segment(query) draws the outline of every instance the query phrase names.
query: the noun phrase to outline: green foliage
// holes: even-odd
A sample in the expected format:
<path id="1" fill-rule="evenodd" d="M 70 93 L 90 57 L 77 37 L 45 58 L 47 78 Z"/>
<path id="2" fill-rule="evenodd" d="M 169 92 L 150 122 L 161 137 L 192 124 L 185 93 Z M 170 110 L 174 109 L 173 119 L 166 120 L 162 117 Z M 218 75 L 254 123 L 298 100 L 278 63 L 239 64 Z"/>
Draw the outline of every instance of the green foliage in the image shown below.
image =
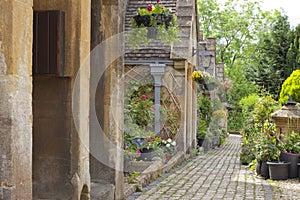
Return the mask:
<path id="1" fill-rule="evenodd" d="M 150 41 L 151 43 L 152 39 L 150 38 L 148 38 L 148 31 L 147 27 L 141 27 L 139 28 L 135 28 L 129 31 L 129 33 L 124 37 L 126 37 L 126 41 L 133 49 L 137 49 L 143 44 L 147 46 Z"/>
<path id="2" fill-rule="evenodd" d="M 201 93 L 198 97 L 198 103 L 197 101 L 198 107 L 198 121 L 197 136 L 198 140 L 200 138 L 205 138 L 209 124 L 211 119 L 212 109 L 212 105 L 210 99 L 202 94 Z"/>
<path id="3" fill-rule="evenodd" d="M 212 113 L 212 105 L 210 99 L 206 96 L 205 96 L 202 94 L 201 93 L 198 97 L 198 112 L 199 116 L 197 117 L 200 119 L 206 120 L 207 124 L 207 126 L 210 122 L 210 117 Z"/>
<path id="4" fill-rule="evenodd" d="M 256 157 L 255 144 L 257 137 L 257 131 L 256 127 L 252 124 L 251 125 L 246 127 L 241 133 L 242 137 L 241 151 L 240 158 L 241 163 L 245 165 L 249 164 L 254 161 Z"/>
<path id="5" fill-rule="evenodd" d="M 276 131 L 275 126 L 271 123 L 268 123 L 264 124 L 265 128 L 264 127 L 265 132 L 262 132 L 259 136 L 256 142 L 256 150 L 257 154 L 256 157 L 258 160 L 273 161 L 279 160 L 281 150 L 280 147 L 279 142 L 276 137 Z"/>
<path id="6" fill-rule="evenodd" d="M 217 37 L 217 61 L 224 62 L 227 67 L 231 67 L 234 66 L 235 62 L 240 61 L 244 62 L 244 66 L 247 62 L 247 56 L 251 55 L 251 53 L 254 53 L 253 48 L 256 45 L 252 42 L 257 39 L 257 36 L 266 21 L 265 19 L 268 15 L 261 11 L 259 3 L 251 1 L 229 0 L 225 2 L 224 6 L 219 5 L 216 0 L 198 0 L 198 9 L 200 21 L 200 26 L 203 31 L 205 37 Z"/>
<path id="7" fill-rule="evenodd" d="M 282 148 L 283 151 L 295 154 L 300 154 L 300 133 L 294 132 L 293 130 L 293 132 L 289 134 L 283 139 Z"/>
<path id="8" fill-rule="evenodd" d="M 255 94 L 252 94 L 246 97 L 242 98 L 239 102 L 239 104 L 242 109 L 244 117 L 249 120 L 252 116 L 252 112 L 254 108 L 254 107 L 259 100 L 259 98 L 258 94 L 254 93 Z"/>
<path id="9" fill-rule="evenodd" d="M 300 102 L 300 70 L 295 70 L 284 82 L 280 93 L 280 97 L 279 101 L 282 103 L 286 103 L 288 100 L 290 95 L 295 101 Z"/>
<path id="10" fill-rule="evenodd" d="M 253 59 L 251 66 L 247 70 L 249 80 L 255 82 L 261 89 L 265 89 L 274 97 L 272 98 L 278 99 L 279 97 L 280 88 L 284 80 L 290 75 L 293 70 L 300 68 L 299 57 L 299 34 L 290 28 L 287 16 L 284 15 L 277 11 L 275 14 L 276 19 L 270 26 L 270 31 L 266 32 L 260 36 L 259 42 L 256 48 L 257 53 L 253 55 L 252 59 Z"/>
<path id="11" fill-rule="evenodd" d="M 238 131 L 242 129 L 245 126 L 245 122 L 246 120 L 240 108 L 234 108 L 234 109 L 228 112 L 228 130 L 231 131 Z"/>
<path id="12" fill-rule="evenodd" d="M 140 172 L 132 172 L 129 174 L 130 175 L 126 177 L 126 181 L 131 184 L 138 183 L 138 181 L 137 176 L 140 175 Z"/>
<path id="13" fill-rule="evenodd" d="M 140 25 L 139 19 L 137 22 L 135 18 L 131 19 L 133 29 L 126 35 L 126 40 L 129 45 L 134 49 L 138 49 L 142 43 L 147 46 L 149 42 L 150 42 L 154 39 L 149 36 L 152 31 L 154 35 L 158 35 L 153 37 L 159 39 L 163 42 L 170 45 L 179 39 L 178 35 L 179 31 L 177 24 L 176 26 L 177 21 L 176 17 L 171 11 L 161 4 L 157 3 L 158 4 L 152 5 L 146 9 L 138 9 L 138 16 L 134 16 L 137 17 L 147 17 L 147 21 L 146 18 L 142 19 L 149 22 L 145 22 L 143 21 Z"/>
<path id="14" fill-rule="evenodd" d="M 270 96 L 264 96 L 266 97 L 262 97 L 259 101 L 254 107 L 253 114 L 256 121 L 262 124 L 264 124 L 265 121 L 269 119 L 270 114 L 271 114 L 276 111 L 276 110 L 278 107 L 278 103 Z"/>

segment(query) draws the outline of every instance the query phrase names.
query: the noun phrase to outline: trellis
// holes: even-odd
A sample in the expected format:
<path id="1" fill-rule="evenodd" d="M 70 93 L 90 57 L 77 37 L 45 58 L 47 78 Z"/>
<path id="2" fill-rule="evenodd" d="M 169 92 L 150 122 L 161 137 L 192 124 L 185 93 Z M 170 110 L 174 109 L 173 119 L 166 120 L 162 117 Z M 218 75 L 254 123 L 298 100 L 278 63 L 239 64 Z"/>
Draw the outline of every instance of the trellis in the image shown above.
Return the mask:
<path id="1" fill-rule="evenodd" d="M 171 73 L 164 77 L 164 83 L 172 83 L 172 88 L 169 87 L 165 84 L 161 88 L 161 108 L 162 112 L 161 123 L 161 129 L 160 134 L 163 139 L 171 138 L 175 138 L 175 137 L 179 130 L 181 122 L 181 108 L 179 98 L 175 93 L 180 87 L 180 83 L 176 77 Z M 153 78 L 150 72 L 150 67 L 144 66 L 135 66 L 127 68 L 124 81 L 125 85 L 125 90 L 130 92 L 130 83 L 133 81 L 138 82 L 142 84 L 147 84 L 150 80 L 154 84 Z"/>

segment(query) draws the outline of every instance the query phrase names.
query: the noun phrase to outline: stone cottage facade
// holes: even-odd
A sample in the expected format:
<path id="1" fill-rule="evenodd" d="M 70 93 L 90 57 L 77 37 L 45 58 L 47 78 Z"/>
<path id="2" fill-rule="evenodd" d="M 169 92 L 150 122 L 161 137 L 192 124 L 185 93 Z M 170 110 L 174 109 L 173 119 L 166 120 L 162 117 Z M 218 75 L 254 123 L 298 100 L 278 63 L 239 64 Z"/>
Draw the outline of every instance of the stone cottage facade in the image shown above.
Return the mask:
<path id="1" fill-rule="evenodd" d="M 199 56 L 203 51 L 202 47 L 205 43 L 208 50 L 213 56 L 212 63 L 208 71 L 212 76 L 216 77 L 218 72 L 223 73 L 220 70 L 216 71 L 215 52 L 216 48 L 215 39 L 211 38 L 204 40 L 198 26 L 197 9 L 197 1 L 193 0 L 164 0 L 160 2 L 167 8 L 177 15 L 177 23 L 179 27 L 179 40 L 172 45 L 163 44 L 161 40 L 155 39 L 147 45 L 142 45 L 137 49 L 132 49 L 129 44 L 126 46 L 125 61 L 125 78 L 125 85 L 132 80 L 142 80 L 146 78 L 141 77 L 141 68 L 147 69 L 153 76 L 155 80 L 153 85 L 159 85 L 160 90 L 167 90 L 159 97 L 163 99 L 170 99 L 174 105 L 169 105 L 177 108 L 179 114 L 178 127 L 175 139 L 178 145 L 177 150 L 187 153 L 196 146 L 197 116 L 197 86 L 190 77 L 194 70 L 203 70 L 198 67 L 201 65 Z M 148 4 L 155 4 L 157 1 L 130 0 L 127 5 L 125 21 L 125 31 L 132 31 L 132 26 L 131 21 L 132 17 L 136 15 L 138 9 L 146 8 Z M 153 71 L 157 70 L 156 67 L 162 70 L 159 78 Z M 164 133 L 164 127 L 161 127 L 160 133 Z"/>
<path id="2" fill-rule="evenodd" d="M 90 0 L 86 1 L 76 0 L 29 0 L 21 1 L 13 0 L 9 1 L 1 0 L 0 6 L 0 133 L 0 199 L 89 199 L 93 195 L 98 196 L 98 188 L 113 188 L 112 198 L 122 199 L 122 174 L 118 173 L 116 168 L 110 168 L 109 172 L 99 167 L 90 153 L 90 134 L 92 127 L 90 120 L 90 98 L 95 96 L 90 89 L 91 74 L 95 68 L 90 67 L 90 61 L 89 56 L 92 49 L 112 36 L 123 31 L 122 25 L 125 0 Z M 103 93 L 99 98 L 102 102 L 98 117 L 108 138 L 114 142 L 116 146 L 121 145 L 122 134 L 118 127 L 109 121 L 113 114 L 122 111 L 113 106 L 115 99 L 111 99 L 112 82 L 122 75 L 122 57 L 119 57 L 114 63 L 110 63 L 103 75 L 104 85 L 97 85 Z M 105 158 L 118 167 L 123 161 L 115 158 L 119 156 L 116 150 L 106 150 L 103 154 L 109 151 L 113 158 Z M 109 48 L 103 47 L 101 58 L 114 54 L 119 47 L 115 45 Z M 114 88 L 115 92 L 119 90 L 118 86 Z"/>

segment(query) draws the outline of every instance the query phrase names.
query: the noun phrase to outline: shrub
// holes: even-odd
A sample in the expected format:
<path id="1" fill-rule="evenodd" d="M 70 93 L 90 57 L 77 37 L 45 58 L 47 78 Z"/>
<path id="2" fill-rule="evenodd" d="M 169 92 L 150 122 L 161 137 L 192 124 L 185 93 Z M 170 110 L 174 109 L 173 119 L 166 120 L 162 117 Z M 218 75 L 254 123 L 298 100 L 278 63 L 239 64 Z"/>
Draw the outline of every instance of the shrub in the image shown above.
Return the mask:
<path id="1" fill-rule="evenodd" d="M 281 89 L 279 101 L 282 103 L 286 103 L 288 100 L 290 95 L 292 97 L 294 101 L 300 102 L 300 70 L 296 70 L 292 72 L 292 73 L 284 82 Z"/>

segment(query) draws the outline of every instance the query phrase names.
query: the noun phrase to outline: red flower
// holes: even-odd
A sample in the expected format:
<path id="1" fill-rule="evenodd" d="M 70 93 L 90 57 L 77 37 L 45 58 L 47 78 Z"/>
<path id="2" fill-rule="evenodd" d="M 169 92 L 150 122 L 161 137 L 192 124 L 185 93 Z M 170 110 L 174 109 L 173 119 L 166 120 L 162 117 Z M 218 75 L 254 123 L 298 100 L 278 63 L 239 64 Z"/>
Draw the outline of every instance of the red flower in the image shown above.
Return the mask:
<path id="1" fill-rule="evenodd" d="M 140 97 L 145 100 L 147 97 L 145 94 Z"/>
<path id="2" fill-rule="evenodd" d="M 157 3 L 160 3 L 162 1 L 158 0 L 157 1 Z"/>
<path id="3" fill-rule="evenodd" d="M 150 4 L 147 6 L 147 10 L 151 12 L 152 10 L 152 5 Z"/>

